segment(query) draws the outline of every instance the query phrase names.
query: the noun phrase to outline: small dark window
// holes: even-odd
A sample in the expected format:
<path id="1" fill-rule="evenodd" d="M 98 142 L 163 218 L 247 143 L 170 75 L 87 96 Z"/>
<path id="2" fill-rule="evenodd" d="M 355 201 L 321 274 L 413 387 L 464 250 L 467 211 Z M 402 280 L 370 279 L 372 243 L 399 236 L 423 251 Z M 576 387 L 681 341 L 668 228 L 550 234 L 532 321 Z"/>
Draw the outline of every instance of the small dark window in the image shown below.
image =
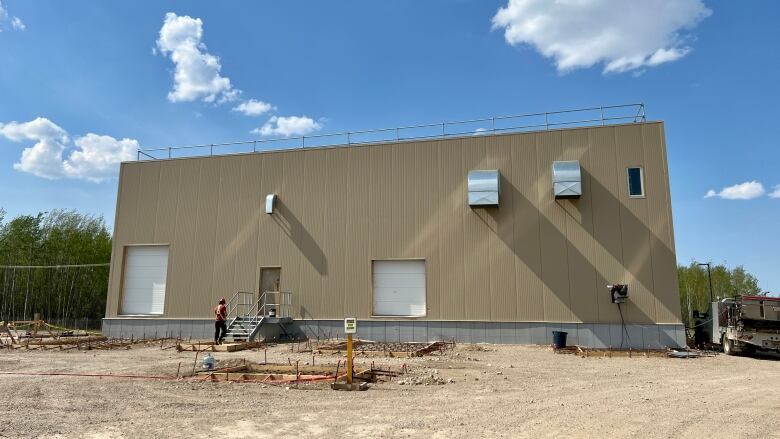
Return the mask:
<path id="1" fill-rule="evenodd" d="M 643 169 L 640 167 L 632 167 L 627 169 L 628 179 L 629 197 L 639 198 L 645 196 L 643 184 Z"/>

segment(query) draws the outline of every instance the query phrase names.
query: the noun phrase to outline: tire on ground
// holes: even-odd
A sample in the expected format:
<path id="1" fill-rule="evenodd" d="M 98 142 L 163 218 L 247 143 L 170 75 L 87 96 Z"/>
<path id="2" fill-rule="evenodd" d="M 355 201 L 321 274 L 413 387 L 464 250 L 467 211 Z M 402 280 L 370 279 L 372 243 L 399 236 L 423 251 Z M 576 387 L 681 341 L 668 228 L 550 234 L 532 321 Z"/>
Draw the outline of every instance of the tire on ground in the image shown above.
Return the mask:
<path id="1" fill-rule="evenodd" d="M 735 355 L 736 353 L 734 349 L 734 342 L 725 335 L 727 334 L 723 334 L 722 339 L 722 346 L 724 354 L 729 355 Z"/>

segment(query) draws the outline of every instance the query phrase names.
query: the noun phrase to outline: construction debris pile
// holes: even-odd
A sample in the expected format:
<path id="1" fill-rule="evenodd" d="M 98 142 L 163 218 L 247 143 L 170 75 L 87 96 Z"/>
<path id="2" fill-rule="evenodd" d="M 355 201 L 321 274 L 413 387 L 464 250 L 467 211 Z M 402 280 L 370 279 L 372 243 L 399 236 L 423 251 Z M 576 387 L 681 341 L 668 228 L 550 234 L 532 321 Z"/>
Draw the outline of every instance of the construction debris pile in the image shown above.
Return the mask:
<path id="1" fill-rule="evenodd" d="M 441 385 L 454 383 L 454 379 L 450 378 L 446 379 L 442 377 L 437 369 L 430 369 L 426 368 L 415 374 L 409 374 L 402 378 L 395 381 L 398 385 Z"/>

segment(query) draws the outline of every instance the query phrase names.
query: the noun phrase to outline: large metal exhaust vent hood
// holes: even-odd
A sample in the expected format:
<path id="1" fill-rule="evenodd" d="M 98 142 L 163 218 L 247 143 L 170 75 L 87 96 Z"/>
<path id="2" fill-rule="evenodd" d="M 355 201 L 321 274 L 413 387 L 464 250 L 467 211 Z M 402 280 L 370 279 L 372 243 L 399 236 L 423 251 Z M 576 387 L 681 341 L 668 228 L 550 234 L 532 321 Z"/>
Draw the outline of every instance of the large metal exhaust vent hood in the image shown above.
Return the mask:
<path id="1" fill-rule="evenodd" d="M 473 170 L 468 173 L 468 200 L 469 206 L 496 207 L 499 205 L 500 179 L 500 175 L 498 170 Z"/>
<path id="2" fill-rule="evenodd" d="M 580 198 L 582 194 L 581 171 L 579 161 L 555 161 L 552 165 L 552 179 L 554 195 L 556 199 L 563 199 Z"/>

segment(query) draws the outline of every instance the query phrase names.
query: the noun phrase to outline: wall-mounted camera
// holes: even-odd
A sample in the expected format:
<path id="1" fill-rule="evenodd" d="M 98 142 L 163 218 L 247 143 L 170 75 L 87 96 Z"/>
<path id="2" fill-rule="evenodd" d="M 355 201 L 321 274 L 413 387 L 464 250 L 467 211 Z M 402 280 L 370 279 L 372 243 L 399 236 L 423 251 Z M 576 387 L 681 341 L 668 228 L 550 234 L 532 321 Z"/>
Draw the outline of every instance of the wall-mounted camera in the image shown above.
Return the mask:
<path id="1" fill-rule="evenodd" d="M 626 302 L 628 298 L 628 284 L 615 284 L 613 285 L 607 285 L 607 289 L 610 289 L 611 299 L 612 303 L 620 304 Z"/>

